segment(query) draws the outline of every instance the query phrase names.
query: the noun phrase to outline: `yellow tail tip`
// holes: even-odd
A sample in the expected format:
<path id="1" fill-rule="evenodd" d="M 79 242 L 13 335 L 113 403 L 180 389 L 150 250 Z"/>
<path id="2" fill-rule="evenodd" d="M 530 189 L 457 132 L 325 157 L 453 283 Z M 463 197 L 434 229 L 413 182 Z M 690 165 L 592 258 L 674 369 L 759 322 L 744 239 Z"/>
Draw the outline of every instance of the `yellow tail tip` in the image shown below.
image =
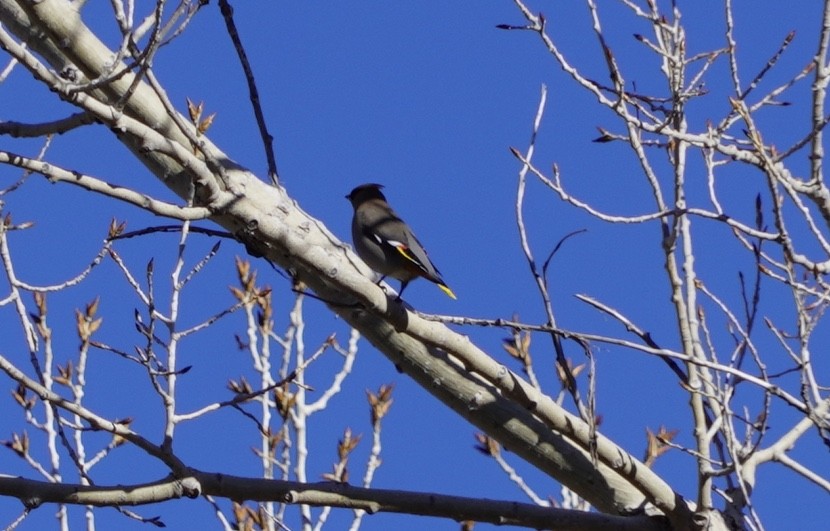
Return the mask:
<path id="1" fill-rule="evenodd" d="M 443 284 L 437 284 L 439 288 L 451 298 L 455 300 L 457 299 L 457 298 L 453 291 L 447 286 Z"/>

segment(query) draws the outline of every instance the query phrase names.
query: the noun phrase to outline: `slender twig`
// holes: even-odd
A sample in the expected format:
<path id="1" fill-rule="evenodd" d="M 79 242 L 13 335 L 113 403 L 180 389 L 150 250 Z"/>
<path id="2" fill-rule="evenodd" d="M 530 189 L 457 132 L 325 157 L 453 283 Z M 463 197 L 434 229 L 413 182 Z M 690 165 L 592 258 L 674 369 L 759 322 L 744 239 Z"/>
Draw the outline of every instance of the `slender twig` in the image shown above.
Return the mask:
<path id="1" fill-rule="evenodd" d="M 64 169 L 51 163 L 47 164 L 40 161 L 5 151 L 0 151 L 0 162 L 18 167 L 41 174 L 52 182 L 63 182 L 72 184 L 93 192 L 125 202 L 139 207 L 155 214 L 175 219 L 188 220 L 198 220 L 208 218 L 211 214 L 211 210 L 205 207 L 185 207 L 158 200 L 140 192 L 134 191 L 122 186 L 114 185 L 91 176 Z"/>
<path id="2" fill-rule="evenodd" d="M 228 34 L 232 41 L 241 65 L 248 85 L 249 97 L 253 109 L 266 157 L 269 178 L 276 187 L 279 183 L 279 178 L 273 144 L 274 140 L 267 127 L 254 74 L 243 45 L 233 17 L 233 9 L 228 0 L 219 0 L 219 7 L 226 24 Z"/>

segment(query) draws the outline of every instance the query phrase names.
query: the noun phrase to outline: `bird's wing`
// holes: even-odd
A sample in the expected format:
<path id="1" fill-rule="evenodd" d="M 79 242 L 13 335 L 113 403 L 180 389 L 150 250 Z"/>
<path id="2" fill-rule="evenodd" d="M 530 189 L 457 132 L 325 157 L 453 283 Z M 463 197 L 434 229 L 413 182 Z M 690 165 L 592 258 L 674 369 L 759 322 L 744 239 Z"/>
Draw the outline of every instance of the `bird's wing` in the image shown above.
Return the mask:
<path id="1" fill-rule="evenodd" d="M 443 283 L 440 273 L 429 258 L 427 252 L 414 235 L 408 231 L 407 236 L 407 242 L 394 241 L 390 242 L 401 255 L 417 266 L 425 277 L 433 281 Z"/>

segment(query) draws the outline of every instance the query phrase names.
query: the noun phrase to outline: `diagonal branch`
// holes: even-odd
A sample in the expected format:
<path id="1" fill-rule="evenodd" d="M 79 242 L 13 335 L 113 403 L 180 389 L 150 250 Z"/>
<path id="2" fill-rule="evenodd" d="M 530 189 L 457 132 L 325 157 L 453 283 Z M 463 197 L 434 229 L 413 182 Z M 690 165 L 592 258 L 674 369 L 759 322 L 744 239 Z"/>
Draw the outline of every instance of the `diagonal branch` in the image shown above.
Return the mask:
<path id="1" fill-rule="evenodd" d="M 207 200 L 220 202 L 211 219 L 245 242 L 248 248 L 283 268 L 314 291 L 328 306 L 368 339 L 399 368 L 453 410 L 537 468 L 563 482 L 602 512 L 618 514 L 639 509 L 648 500 L 680 526 L 686 527 L 692 516 L 687 502 L 642 463 L 600 434 L 597 438 L 598 467 L 586 453 L 592 441 L 589 426 L 472 344 L 468 338 L 440 324 L 421 320 L 374 283 L 367 267 L 325 226 L 301 210 L 285 190 L 268 185 L 234 163 L 204 136 L 200 148 L 222 164 L 227 176 L 227 183 L 184 147 L 190 146 L 153 89 L 142 82 L 135 86 L 121 116 L 106 115 L 112 110 L 94 95 L 77 94 L 71 102 L 103 116 L 108 124 L 126 128 L 117 135 L 161 181 L 185 199 L 193 177 L 199 185 L 212 188 Z M 13 0 L 0 0 L 0 20 L 56 68 L 68 61 L 93 80 L 115 55 L 84 25 L 68 0 L 53 0 L 26 5 L 37 24 L 31 32 L 22 23 L 7 25 L 4 16 Z M 99 89 L 113 102 L 132 89 L 133 75 L 126 75 Z M 121 430 L 149 452 L 173 459 L 125 428 L 108 424 L 109 430 Z M 170 146 L 166 151 L 143 149 L 144 138 L 156 134 Z M 199 173 L 181 161 L 194 161 Z M 64 49 L 40 42 L 65 44 Z M 45 399 L 62 400 L 54 396 L 40 394 Z M 43 31 L 48 39 L 33 38 Z M 104 426 L 103 419 L 88 419 Z M 27 379 L 26 386 L 38 384 Z M 171 461 L 173 469 L 181 465 Z"/>
<path id="2" fill-rule="evenodd" d="M 63 182 L 70 183 L 90 191 L 132 204 L 160 216 L 182 220 L 198 220 L 208 218 L 211 214 L 210 208 L 202 207 L 185 207 L 158 200 L 147 195 L 130 189 L 109 183 L 91 176 L 64 169 L 52 164 L 5 151 L 0 151 L 0 164 L 7 164 L 40 174 L 52 182 Z"/>

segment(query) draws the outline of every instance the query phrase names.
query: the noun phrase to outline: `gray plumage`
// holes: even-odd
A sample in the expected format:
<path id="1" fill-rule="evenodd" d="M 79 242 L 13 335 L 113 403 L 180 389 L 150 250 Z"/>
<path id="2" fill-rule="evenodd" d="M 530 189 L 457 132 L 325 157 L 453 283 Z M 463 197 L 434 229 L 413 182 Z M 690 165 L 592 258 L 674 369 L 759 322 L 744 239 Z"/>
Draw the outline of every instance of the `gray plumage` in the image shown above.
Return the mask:
<path id="1" fill-rule="evenodd" d="M 418 277 L 426 278 L 436 284 L 450 297 L 456 298 L 451 289 L 447 286 L 438 270 L 430 260 L 425 250 L 406 223 L 401 220 L 389 205 L 381 191 L 382 185 L 371 183 L 356 186 L 346 197 L 351 203 L 354 209 L 352 224 L 352 237 L 356 252 L 371 268 L 385 277 L 389 276 L 401 281 L 400 297 L 410 281 Z"/>

